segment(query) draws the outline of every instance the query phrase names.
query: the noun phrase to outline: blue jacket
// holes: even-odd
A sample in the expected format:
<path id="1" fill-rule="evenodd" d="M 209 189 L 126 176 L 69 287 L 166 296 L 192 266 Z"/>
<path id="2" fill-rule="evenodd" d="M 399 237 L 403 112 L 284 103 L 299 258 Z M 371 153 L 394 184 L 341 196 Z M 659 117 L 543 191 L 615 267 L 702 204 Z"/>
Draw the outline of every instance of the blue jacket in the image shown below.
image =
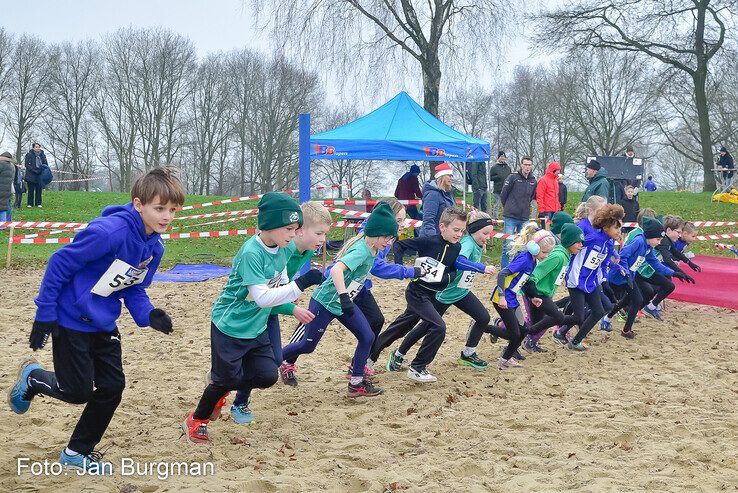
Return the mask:
<path id="1" fill-rule="evenodd" d="M 84 332 L 108 332 L 114 330 L 121 311 L 121 299 L 123 299 L 136 324 L 142 327 L 149 326 L 149 314 L 153 307 L 145 290 L 151 283 L 164 251 L 164 245 L 158 233 L 147 235 L 141 216 L 130 203 L 122 206 L 109 206 L 104 209 L 101 217 L 92 221 L 87 228 L 78 233 L 72 243 L 60 249 L 51 256 L 35 302 L 37 306 L 36 319 L 40 321 L 57 321 L 63 327 Z M 108 278 L 110 289 L 118 289 L 105 297 L 91 292 L 101 278 L 110 270 L 117 259 L 134 267 L 121 275 Z M 146 273 L 136 273 L 135 269 L 149 269 Z"/>
<path id="2" fill-rule="evenodd" d="M 652 192 L 656 190 L 658 188 L 657 187 L 654 181 L 650 180 L 647 180 L 644 186 L 644 187 L 647 191 Z"/>
<path id="3" fill-rule="evenodd" d="M 634 278 L 643 261 L 647 262 L 655 271 L 667 277 L 671 277 L 674 271 L 660 262 L 655 255 L 652 248 L 648 244 L 642 232 L 634 237 L 632 241 L 620 249 L 620 265 L 628 274 L 632 278 Z M 620 285 L 626 284 L 627 280 L 619 270 L 613 269 L 608 276 L 608 281 L 613 284 Z"/>
<path id="4" fill-rule="evenodd" d="M 579 289 L 587 293 L 593 292 L 603 279 L 602 272 L 612 264 L 611 258 L 617 255 L 614 246 L 614 241 L 606 234 L 602 230 L 596 229 L 585 236 L 584 247 L 572 260 L 567 276 L 567 287 Z M 614 268 L 619 271 L 620 267 L 615 264 Z"/>
<path id="5" fill-rule="evenodd" d="M 423 211 L 422 224 L 419 231 L 418 236 L 422 237 L 431 236 L 440 235 L 439 222 L 441 214 L 446 208 L 454 206 L 454 200 L 451 192 L 447 192 L 439 188 L 436 184 L 435 180 L 425 183 L 423 190 L 423 196 L 422 203 Z"/>

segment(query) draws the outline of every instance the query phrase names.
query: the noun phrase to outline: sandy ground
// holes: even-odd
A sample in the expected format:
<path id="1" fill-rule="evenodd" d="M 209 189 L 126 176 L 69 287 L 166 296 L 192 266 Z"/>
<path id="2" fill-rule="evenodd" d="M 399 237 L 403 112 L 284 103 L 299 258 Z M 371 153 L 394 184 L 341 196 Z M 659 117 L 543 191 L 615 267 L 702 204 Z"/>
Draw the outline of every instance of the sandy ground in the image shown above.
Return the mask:
<path id="1" fill-rule="evenodd" d="M 548 336 L 542 341 L 551 351 L 527 358 L 524 369 L 475 371 L 455 364 L 469 323 L 466 316 L 453 308 L 446 317 L 449 324 L 448 338 L 431 370 L 439 377 L 438 383 L 422 386 L 407 379 L 404 374 L 379 374 L 377 380 L 386 391 L 382 397 L 353 401 L 345 397 L 346 382 L 343 371 L 353 351 L 352 335 L 337 325 L 332 325 L 316 352 L 300 360 L 300 386 L 295 389 L 278 384 L 269 390 L 255 392 L 252 405 L 258 421 L 250 426 L 238 426 L 228 418 L 210 425 L 212 445 L 197 446 L 180 437 L 179 424 L 200 396 L 209 362 L 209 312 L 224 280 L 192 284 L 157 284 L 149 291 L 154 303 L 172 313 L 176 332 L 168 338 L 150 329 L 136 328 L 126 313 L 120 324 L 127 384 L 122 403 L 101 445 L 118 472 L 111 477 L 33 476 L 27 471 L 17 474 L 18 457 L 33 461 L 56 460 L 82 408 L 46 399 L 36 399 L 27 415 L 13 415 L 4 404 L 0 424 L 0 490 L 7 491 L 319 491 L 735 491 L 738 487 L 738 314 L 725 309 L 669 302 L 666 323 L 641 320 L 636 341 L 597 331 L 588 338 L 589 351 L 580 355 L 555 346 Z M 15 376 L 17 362 L 28 353 L 27 340 L 41 271 L 0 271 L 0 326 L 6 348 L 0 356 L 0 388 L 4 393 Z M 120 466 L 123 457 L 143 462 L 156 461 L 213 462 L 215 474 L 203 477 L 181 475 L 158 480 L 156 471 L 146 476 L 123 476 Z M 379 282 L 374 291 L 389 321 L 404 308 L 403 282 Z M 479 354 L 493 362 L 500 349 L 484 339 Z M 480 297 L 489 291 L 490 281 L 478 279 L 474 289 Z M 50 349 L 36 355 L 47 368 L 52 366 Z M 289 337 L 295 322 L 284 320 L 283 338 Z"/>

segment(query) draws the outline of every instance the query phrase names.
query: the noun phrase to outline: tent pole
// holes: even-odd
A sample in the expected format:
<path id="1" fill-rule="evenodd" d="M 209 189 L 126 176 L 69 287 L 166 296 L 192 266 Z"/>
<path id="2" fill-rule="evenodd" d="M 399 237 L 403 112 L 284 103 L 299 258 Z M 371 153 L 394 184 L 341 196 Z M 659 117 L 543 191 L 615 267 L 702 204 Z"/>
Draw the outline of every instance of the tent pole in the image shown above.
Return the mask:
<path id="1" fill-rule="evenodd" d="M 463 191 L 463 208 L 466 209 L 466 205 L 467 205 L 466 201 L 467 187 L 466 179 L 467 173 L 467 163 L 465 160 L 462 167 L 463 171 L 462 175 Z"/>
<path id="2" fill-rule="evenodd" d="M 310 191 L 311 181 L 310 140 L 310 114 L 300 114 L 299 118 L 299 201 L 302 203 L 309 201 L 311 197 L 311 189 Z"/>

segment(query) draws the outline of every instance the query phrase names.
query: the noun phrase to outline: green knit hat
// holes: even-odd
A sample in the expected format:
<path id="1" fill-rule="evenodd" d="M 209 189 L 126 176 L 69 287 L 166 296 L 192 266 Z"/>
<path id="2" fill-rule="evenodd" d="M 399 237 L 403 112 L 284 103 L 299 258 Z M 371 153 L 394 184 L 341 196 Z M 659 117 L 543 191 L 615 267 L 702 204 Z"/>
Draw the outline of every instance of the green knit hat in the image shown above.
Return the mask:
<path id="1" fill-rule="evenodd" d="M 551 222 L 551 232 L 556 235 L 560 234 L 564 225 L 568 223 L 574 223 L 573 218 L 567 213 L 563 211 L 560 211 L 553 214 Z"/>
<path id="2" fill-rule="evenodd" d="M 584 236 L 583 232 L 579 227 L 572 223 L 567 223 L 562 226 L 561 231 L 561 243 L 563 247 L 567 248 L 576 243 L 584 241 Z"/>
<path id="3" fill-rule="evenodd" d="M 258 228 L 265 231 L 274 230 L 297 222 L 302 227 L 303 217 L 301 209 L 297 201 L 287 194 L 279 192 L 270 192 L 263 195 L 258 204 Z"/>
<path id="4" fill-rule="evenodd" d="M 395 216 L 389 204 L 385 203 L 379 203 L 373 210 L 366 222 L 364 233 L 367 237 L 372 237 L 389 236 L 396 237 L 398 232 L 398 224 Z"/>

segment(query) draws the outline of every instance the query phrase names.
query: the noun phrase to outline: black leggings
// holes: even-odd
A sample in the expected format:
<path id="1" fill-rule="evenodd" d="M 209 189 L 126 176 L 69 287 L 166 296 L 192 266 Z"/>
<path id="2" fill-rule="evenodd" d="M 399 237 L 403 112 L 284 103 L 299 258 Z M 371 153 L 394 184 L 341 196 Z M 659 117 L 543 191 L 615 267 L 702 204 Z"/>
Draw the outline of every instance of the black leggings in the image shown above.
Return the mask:
<path id="1" fill-rule="evenodd" d="M 669 296 L 674 290 L 675 286 L 671 279 L 659 273 L 655 273 L 649 278 L 642 277 L 639 273 L 636 277 L 635 281 L 641 291 L 643 298 L 641 308 L 645 307 L 650 302 L 657 305 Z"/>
<path id="2" fill-rule="evenodd" d="M 374 334 L 376 339 L 385 323 L 385 319 L 380 308 L 377 303 L 373 295 L 369 289 L 363 288 L 358 294 L 354 300 L 354 304 L 361 310 L 367 320 L 371 329 Z"/>
<path id="3" fill-rule="evenodd" d="M 532 324 L 528 329 L 532 338 L 539 339 L 537 335 L 540 332 L 545 332 L 547 329 L 556 325 L 573 325 L 577 323 L 578 319 L 575 315 L 564 315 L 560 309 L 557 303 L 547 296 L 540 296 L 542 303 L 540 307 L 537 307 L 530 301 L 531 315 L 531 320 Z"/>
<path id="4" fill-rule="evenodd" d="M 477 297 L 470 291 L 464 297 L 450 305 L 444 304 L 436 305 L 440 315 L 444 314 L 451 305 L 455 306 L 463 312 L 471 317 L 474 323 L 469 332 L 467 339 L 466 346 L 471 347 L 476 347 L 479 343 L 484 333 L 490 331 L 490 316 L 488 311 Z M 430 326 L 427 322 L 422 322 L 409 332 L 400 346 L 399 351 L 401 354 L 405 354 L 422 338 L 428 333 Z"/>
<path id="5" fill-rule="evenodd" d="M 571 303 L 575 314 L 578 320 L 579 330 L 576 335 L 572 340 L 573 344 L 580 344 L 594 326 L 605 314 L 605 310 L 602 305 L 601 292 L 599 287 L 590 293 L 587 293 L 577 288 L 573 288 L 569 289 Z"/>
<path id="6" fill-rule="evenodd" d="M 628 284 L 620 285 L 611 285 L 619 300 L 607 316 L 613 317 L 618 311 L 628 306 L 628 313 L 626 322 L 623 328 L 624 333 L 630 331 L 635 320 L 638 312 L 643 305 L 643 296 L 637 284 L 633 283 L 632 289 Z"/>
<path id="7" fill-rule="evenodd" d="M 508 344 L 502 354 L 502 358 L 506 360 L 513 356 L 528 333 L 527 328 L 519 323 L 516 312 L 521 307 L 513 308 L 501 308 L 498 304 L 493 302 L 494 307 L 502 319 L 505 326 L 505 331 L 496 326 L 490 327 L 490 332 L 499 337 L 508 340 Z"/>

